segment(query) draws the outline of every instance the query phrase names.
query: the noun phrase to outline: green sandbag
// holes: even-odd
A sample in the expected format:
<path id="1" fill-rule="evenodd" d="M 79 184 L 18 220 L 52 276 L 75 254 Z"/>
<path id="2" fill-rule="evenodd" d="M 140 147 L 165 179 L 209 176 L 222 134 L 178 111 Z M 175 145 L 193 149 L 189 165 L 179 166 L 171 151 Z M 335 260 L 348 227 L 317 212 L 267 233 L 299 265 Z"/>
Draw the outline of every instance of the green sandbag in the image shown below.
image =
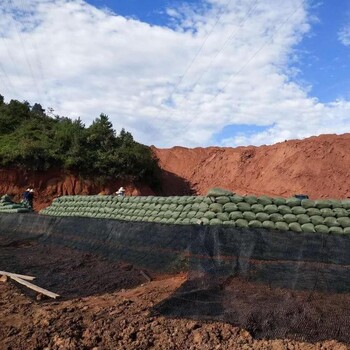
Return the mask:
<path id="1" fill-rule="evenodd" d="M 262 227 L 266 229 L 271 229 L 271 230 L 275 229 L 275 223 L 271 221 L 267 220 L 262 223 Z"/>
<path id="2" fill-rule="evenodd" d="M 161 207 L 161 211 L 165 211 L 164 212 L 168 210 L 169 210 L 169 204 L 163 204 Z"/>
<path id="3" fill-rule="evenodd" d="M 170 218 L 167 220 L 167 224 L 174 224 L 175 223 L 175 219 L 174 218 Z"/>
<path id="4" fill-rule="evenodd" d="M 180 213 L 179 218 L 183 219 L 187 218 L 187 213 L 189 212 L 184 212 L 184 211 Z"/>
<path id="5" fill-rule="evenodd" d="M 334 217 L 326 217 L 324 220 L 324 224 L 328 226 L 329 227 L 336 227 L 340 226 L 340 225 L 336 218 Z"/>
<path id="6" fill-rule="evenodd" d="M 218 213 L 216 214 L 217 218 L 221 220 L 222 221 L 227 221 L 231 220 L 229 218 L 229 214 L 224 212 L 225 213 Z"/>
<path id="7" fill-rule="evenodd" d="M 248 222 L 252 220 L 255 220 L 256 218 L 256 214 L 254 212 L 250 211 L 246 211 L 244 212 L 243 213 L 243 218 L 247 220 Z"/>
<path id="8" fill-rule="evenodd" d="M 287 214 L 283 216 L 284 221 L 289 224 L 295 222 L 297 222 L 297 218 L 296 215 L 292 214 Z"/>
<path id="9" fill-rule="evenodd" d="M 176 208 L 175 211 L 182 212 L 184 209 L 184 205 L 180 204 L 179 206 L 178 204 Z"/>
<path id="10" fill-rule="evenodd" d="M 191 211 L 187 213 L 187 218 L 191 219 L 194 218 L 197 212 L 195 211 Z"/>
<path id="11" fill-rule="evenodd" d="M 210 220 L 208 218 L 204 217 L 200 219 L 203 225 L 209 225 Z"/>
<path id="12" fill-rule="evenodd" d="M 277 198 L 272 198 L 273 205 L 274 203 L 277 206 L 286 205 L 286 199 L 281 197 L 275 197 Z"/>
<path id="13" fill-rule="evenodd" d="M 187 196 L 187 204 L 194 204 L 195 202 L 196 197 L 192 196 Z"/>
<path id="14" fill-rule="evenodd" d="M 264 211 L 269 214 L 277 213 L 278 211 L 278 207 L 275 205 L 268 205 L 264 207 Z"/>
<path id="15" fill-rule="evenodd" d="M 199 203 L 193 203 L 191 206 L 191 211 L 196 211 L 196 213 L 199 209 L 199 205 L 200 207 Z"/>
<path id="16" fill-rule="evenodd" d="M 264 210 L 264 205 L 260 204 L 255 204 L 251 205 L 251 211 L 255 213 L 263 212 Z"/>
<path id="17" fill-rule="evenodd" d="M 230 202 L 230 198 L 227 196 L 220 196 L 215 198 L 215 202 L 223 205 Z"/>
<path id="18" fill-rule="evenodd" d="M 261 196 L 257 198 L 259 204 L 263 205 L 264 206 L 268 205 L 273 204 L 272 198 L 270 198 L 266 196 Z"/>
<path id="19" fill-rule="evenodd" d="M 160 221 L 160 223 L 162 223 L 166 224 L 168 220 L 167 218 L 162 218 Z"/>
<path id="20" fill-rule="evenodd" d="M 349 212 L 345 209 L 341 208 L 336 208 L 334 209 L 333 210 L 333 211 L 335 214 L 337 218 L 342 217 L 347 217 L 349 216 Z"/>
<path id="21" fill-rule="evenodd" d="M 236 226 L 235 222 L 230 220 L 231 221 L 225 221 L 224 220 L 223 225 L 235 227 Z"/>
<path id="22" fill-rule="evenodd" d="M 307 215 L 312 216 L 318 215 L 321 216 L 321 213 L 319 209 L 317 208 L 308 208 L 306 212 Z"/>
<path id="23" fill-rule="evenodd" d="M 343 229 L 343 234 L 350 235 L 350 227 L 347 227 Z"/>
<path id="24" fill-rule="evenodd" d="M 244 199 L 245 202 L 251 205 L 253 204 L 257 204 L 258 202 L 257 197 L 255 196 L 245 196 Z"/>
<path id="25" fill-rule="evenodd" d="M 262 222 L 267 221 L 269 221 L 269 214 L 262 212 L 256 214 L 256 219 Z"/>
<path id="26" fill-rule="evenodd" d="M 324 221 L 324 218 L 322 216 L 318 215 L 315 215 L 310 217 L 311 222 L 314 226 L 319 225 L 323 225 Z"/>
<path id="27" fill-rule="evenodd" d="M 331 208 L 331 202 L 327 200 L 315 200 L 315 207 L 320 209 L 325 208 Z"/>
<path id="28" fill-rule="evenodd" d="M 244 201 L 244 197 L 237 195 L 233 195 L 235 196 L 231 196 L 229 197 L 231 202 L 236 204 L 240 202 L 243 202 Z"/>
<path id="29" fill-rule="evenodd" d="M 315 230 L 315 226 L 311 223 L 307 223 L 302 225 L 301 224 L 302 231 L 306 233 L 313 233 L 317 232 Z"/>
<path id="30" fill-rule="evenodd" d="M 171 217 L 175 219 L 178 219 L 180 216 L 180 212 L 174 211 L 176 212 L 173 212 Z"/>
<path id="31" fill-rule="evenodd" d="M 222 225 L 223 221 L 222 223 L 222 220 L 215 218 L 213 219 L 211 219 L 209 223 L 209 225 Z"/>
<path id="32" fill-rule="evenodd" d="M 239 210 L 238 209 L 237 205 L 234 203 L 230 203 L 232 202 L 224 204 L 223 209 L 224 212 L 228 212 L 229 213 L 235 211 Z"/>
<path id="33" fill-rule="evenodd" d="M 215 213 L 211 211 L 206 211 L 208 212 L 204 213 L 204 217 L 210 220 L 216 217 L 216 213 Z"/>
<path id="34" fill-rule="evenodd" d="M 301 200 L 297 198 L 293 197 L 286 199 L 286 205 L 288 205 L 290 207 L 300 206 L 301 204 Z"/>
<path id="35" fill-rule="evenodd" d="M 300 224 L 296 222 L 292 222 L 290 223 L 289 224 L 289 230 L 290 230 L 294 232 L 302 232 L 302 229 Z"/>
<path id="36" fill-rule="evenodd" d="M 244 219 L 238 219 L 235 221 L 236 227 L 242 228 L 246 228 L 250 227 L 248 225 L 248 221 Z"/>
<path id="37" fill-rule="evenodd" d="M 251 220 L 253 221 L 249 221 L 248 226 L 251 228 L 258 228 L 262 227 L 262 223 L 260 221 L 256 220 Z"/>
<path id="38" fill-rule="evenodd" d="M 242 212 L 249 211 L 251 210 L 251 207 L 249 203 L 241 202 L 237 203 L 237 205 L 238 209 Z"/>
<path id="39" fill-rule="evenodd" d="M 170 219 L 171 217 L 172 219 L 173 212 L 169 210 L 167 210 L 164 214 L 164 218 Z"/>
<path id="40" fill-rule="evenodd" d="M 201 220 L 196 218 L 191 218 L 190 220 L 190 224 L 199 225 L 201 224 Z"/>
<path id="41" fill-rule="evenodd" d="M 222 212 L 223 210 L 223 205 L 218 203 L 213 203 L 211 204 L 210 205 L 210 211 L 215 212 L 215 213 Z"/>
<path id="42" fill-rule="evenodd" d="M 204 217 L 204 215 L 205 213 L 200 211 L 196 213 L 195 218 L 200 219 L 203 217 Z"/>
<path id="43" fill-rule="evenodd" d="M 183 212 L 188 212 L 192 210 L 192 205 L 190 204 L 186 204 L 183 209 Z"/>
<path id="44" fill-rule="evenodd" d="M 316 225 L 315 227 L 315 231 L 319 233 L 321 233 L 328 234 L 329 232 L 329 228 L 325 225 Z"/>
<path id="45" fill-rule="evenodd" d="M 234 211 L 236 212 L 231 212 L 229 215 L 230 220 L 232 220 L 243 219 L 243 215 L 241 211 Z"/>
<path id="46" fill-rule="evenodd" d="M 284 221 L 284 217 L 280 214 L 278 213 L 274 213 L 270 215 L 270 218 L 269 216 L 270 221 L 272 221 L 276 223 L 276 222 L 280 222 Z"/>
<path id="47" fill-rule="evenodd" d="M 203 198 L 202 203 L 204 203 L 209 205 L 215 201 L 215 198 L 213 197 L 201 197 Z"/>
<path id="48" fill-rule="evenodd" d="M 178 205 L 174 203 L 172 204 L 170 204 L 168 210 L 173 211 L 175 211 L 176 210 Z"/>
<path id="49" fill-rule="evenodd" d="M 209 205 L 206 203 L 200 203 L 198 209 L 198 211 L 200 211 L 204 213 L 205 212 L 209 210 Z"/>
<path id="50" fill-rule="evenodd" d="M 340 200 L 330 199 L 329 198 L 330 205 L 331 203 L 331 208 L 333 209 L 338 208 L 342 208 L 342 202 Z"/>
<path id="51" fill-rule="evenodd" d="M 343 228 L 339 227 L 333 226 L 329 228 L 329 233 L 332 234 L 342 234 L 344 233 Z"/>
<path id="52" fill-rule="evenodd" d="M 339 217 L 341 218 L 337 218 L 338 223 L 344 228 L 349 227 L 350 227 L 350 218 L 348 217 Z"/>
<path id="53" fill-rule="evenodd" d="M 194 203 L 198 203 L 199 204 L 203 202 L 203 200 L 207 197 L 200 196 L 196 196 L 194 200 Z"/>
<path id="54" fill-rule="evenodd" d="M 301 206 L 296 206 L 291 208 L 292 214 L 296 215 L 300 214 L 304 214 L 306 213 L 306 209 Z"/>
<path id="55" fill-rule="evenodd" d="M 292 212 L 292 208 L 288 207 L 290 206 L 285 205 L 282 205 L 278 206 L 278 212 L 282 215 L 291 214 Z"/>
<path id="56" fill-rule="evenodd" d="M 335 217 L 336 214 L 335 213 L 332 209 L 328 208 L 322 208 L 321 210 L 320 208 L 321 215 L 324 217 Z"/>
<path id="57" fill-rule="evenodd" d="M 182 219 L 179 218 L 175 220 L 175 224 L 180 225 L 178 224 L 182 224 Z"/>
<path id="58" fill-rule="evenodd" d="M 228 190 L 223 189 L 219 188 L 213 188 L 209 190 L 207 194 L 207 197 L 212 197 L 229 196 L 233 196 L 234 194 L 234 193 Z"/>
<path id="59" fill-rule="evenodd" d="M 342 205 L 343 208 L 346 209 L 350 209 L 350 201 L 348 198 L 347 200 L 343 200 L 341 201 Z"/>
<path id="60" fill-rule="evenodd" d="M 289 229 L 289 225 L 285 222 L 280 221 L 275 223 L 275 228 L 278 230 L 284 231 L 288 231 Z"/>

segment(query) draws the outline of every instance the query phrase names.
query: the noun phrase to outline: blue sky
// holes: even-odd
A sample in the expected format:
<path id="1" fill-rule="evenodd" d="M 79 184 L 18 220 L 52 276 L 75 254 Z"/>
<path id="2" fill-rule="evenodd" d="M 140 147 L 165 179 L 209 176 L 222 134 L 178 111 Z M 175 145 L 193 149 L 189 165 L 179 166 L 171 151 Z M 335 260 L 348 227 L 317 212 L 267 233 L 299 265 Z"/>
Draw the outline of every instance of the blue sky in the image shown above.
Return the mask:
<path id="1" fill-rule="evenodd" d="M 33 0 L 29 3 L 18 0 L 2 0 L 0 4 L 0 92 L 7 100 L 14 98 L 32 103 L 39 102 L 46 108 L 51 106 L 57 114 L 81 118 L 87 125 L 102 112 L 108 114 L 116 130 L 126 128 L 141 142 L 162 147 L 181 146 L 228 146 L 269 144 L 281 141 L 326 133 L 344 133 L 350 131 L 350 0 L 286 0 L 282 2 L 267 0 L 87 0 Z"/>
<path id="2" fill-rule="evenodd" d="M 350 14 L 350 1 L 344 0 L 326 0 L 322 1 L 312 1 L 308 3 L 312 26 L 312 30 L 307 34 L 295 48 L 298 59 L 294 66 L 299 70 L 291 79 L 303 86 L 310 88 L 309 95 L 316 98 L 321 102 L 328 103 L 337 99 L 350 99 L 350 49 L 339 42 L 338 37 L 339 28 L 349 22 Z M 151 24 L 165 26 L 169 25 L 169 18 L 165 10 L 170 7 L 176 8 L 184 2 L 163 0 L 122 0 L 118 1 L 92 0 L 88 3 L 98 7 L 105 6 L 120 15 L 134 17 Z M 264 126 L 240 124 L 230 124 L 212 136 L 213 143 L 234 136 L 249 135 L 266 130 L 270 126 Z M 194 6 L 201 6 L 202 1 L 194 0 L 189 0 L 184 3 Z"/>

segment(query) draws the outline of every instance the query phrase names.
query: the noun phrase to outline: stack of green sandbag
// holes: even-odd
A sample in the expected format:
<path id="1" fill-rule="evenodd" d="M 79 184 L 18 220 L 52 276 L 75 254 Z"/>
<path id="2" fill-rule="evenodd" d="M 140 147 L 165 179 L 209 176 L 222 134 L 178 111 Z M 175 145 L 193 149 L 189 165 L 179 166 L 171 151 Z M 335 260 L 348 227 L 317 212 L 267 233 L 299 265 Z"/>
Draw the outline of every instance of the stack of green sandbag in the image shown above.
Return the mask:
<path id="1" fill-rule="evenodd" d="M 21 203 L 17 203 L 13 202 L 10 196 L 6 194 L 2 196 L 0 200 L 0 213 L 25 213 L 30 212 L 30 210 L 26 205 Z"/>
<path id="2" fill-rule="evenodd" d="M 152 196 L 128 197 L 106 196 L 65 196 L 55 199 L 51 206 L 41 211 L 41 214 L 57 216 L 76 216 L 132 221 L 157 222 L 171 224 L 226 225 L 242 228 L 263 228 L 274 230 L 313 233 L 350 234 L 350 200 L 315 200 L 291 198 L 273 198 L 265 196 L 241 196 L 226 190 L 215 188 L 208 192 L 207 196 L 182 196 L 160 197 Z"/>

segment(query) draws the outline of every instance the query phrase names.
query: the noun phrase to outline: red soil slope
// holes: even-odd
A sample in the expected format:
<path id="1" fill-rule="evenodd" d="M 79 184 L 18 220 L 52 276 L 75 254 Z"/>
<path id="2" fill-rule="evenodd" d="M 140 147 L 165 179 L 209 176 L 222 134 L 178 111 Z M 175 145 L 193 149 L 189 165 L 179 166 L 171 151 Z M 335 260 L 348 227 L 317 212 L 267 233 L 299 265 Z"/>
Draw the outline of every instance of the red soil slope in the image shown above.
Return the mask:
<path id="1" fill-rule="evenodd" d="M 303 140 L 293 140 L 270 146 L 253 147 L 223 148 L 215 147 L 190 149 L 181 147 L 176 147 L 169 149 L 161 149 L 153 148 L 163 170 L 162 179 L 163 192 L 156 194 L 175 195 L 189 194 L 191 190 L 196 194 L 205 194 L 211 187 L 222 187 L 241 194 L 274 195 L 289 196 L 299 193 L 306 193 L 312 198 L 345 198 L 350 196 L 350 134 L 342 135 L 324 135 Z M 8 193 L 15 195 L 15 199 L 19 200 L 26 187 L 33 186 L 36 191 L 35 209 L 39 210 L 44 207 L 48 206 L 55 197 L 68 194 L 96 194 L 103 192 L 107 194 L 112 193 L 122 186 L 126 187 L 126 195 L 145 195 L 154 194 L 146 184 L 136 184 L 129 181 L 116 181 L 104 186 L 93 180 L 84 180 L 72 174 L 67 174 L 57 170 L 52 170 L 45 172 L 24 172 L 16 170 L 0 170 L 0 194 Z"/>
<path id="2" fill-rule="evenodd" d="M 101 193 L 108 194 L 114 193 L 120 186 L 124 187 L 127 195 L 148 195 L 153 194 L 152 190 L 146 185 L 142 184 L 136 184 L 129 181 L 123 181 L 117 180 L 109 183 L 106 187 L 93 180 L 84 180 L 77 176 L 57 170 L 51 170 L 44 172 L 25 172 L 14 169 L 10 170 L 6 169 L 0 169 L 0 195 L 6 193 L 13 195 L 15 200 L 21 200 L 21 195 L 28 186 L 33 186 L 35 190 L 35 198 L 34 202 L 35 210 L 39 210 L 49 205 L 55 197 L 65 195 L 93 194 L 97 194 Z"/>
<path id="3" fill-rule="evenodd" d="M 299 193 L 304 193 L 313 198 L 345 198 L 350 196 L 350 133 L 341 135 L 324 135 L 303 140 L 296 140 L 288 141 L 269 146 L 254 147 L 222 148 L 215 147 L 190 149 L 181 147 L 176 147 L 169 149 L 154 149 L 163 169 L 178 176 L 189 182 L 196 194 L 205 194 L 211 187 L 220 187 L 229 189 L 240 194 L 246 194 L 290 196 Z M 164 182 L 167 193 L 172 194 L 178 191 L 172 177 L 166 176 Z"/>

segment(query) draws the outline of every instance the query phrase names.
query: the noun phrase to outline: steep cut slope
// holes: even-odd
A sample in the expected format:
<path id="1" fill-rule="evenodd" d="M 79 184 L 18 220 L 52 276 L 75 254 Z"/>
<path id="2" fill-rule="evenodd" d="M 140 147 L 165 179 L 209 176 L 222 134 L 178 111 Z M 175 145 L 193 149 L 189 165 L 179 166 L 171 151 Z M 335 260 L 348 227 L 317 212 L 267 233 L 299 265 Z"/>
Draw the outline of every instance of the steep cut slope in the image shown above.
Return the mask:
<path id="1" fill-rule="evenodd" d="M 176 147 L 169 149 L 161 149 L 153 148 L 163 170 L 187 181 L 196 194 L 205 194 L 211 187 L 223 187 L 241 194 L 272 195 L 290 196 L 299 193 L 305 193 L 314 198 L 323 198 L 327 197 L 344 198 L 350 196 L 350 133 L 341 135 L 323 135 L 302 140 L 292 140 L 269 146 L 254 147 L 222 148 L 215 147 L 190 149 L 181 147 Z M 179 190 L 169 176 L 164 176 L 163 181 L 163 187 L 167 194 L 177 194 Z"/>
<path id="2" fill-rule="evenodd" d="M 106 185 L 102 185 L 97 181 L 93 179 L 85 180 L 76 175 L 58 170 L 49 170 L 45 172 L 41 171 L 24 171 L 16 169 L 0 169 L 0 195 L 7 193 L 14 196 L 15 200 L 20 201 L 22 194 L 28 186 L 34 187 L 35 191 L 34 209 L 39 210 L 51 204 L 52 200 L 58 196 L 67 195 L 92 194 L 97 194 L 101 192 L 107 194 L 113 193 L 121 186 L 125 187 L 127 195 L 149 195 L 154 194 L 150 187 L 145 184 L 124 180 L 116 180 Z"/>

